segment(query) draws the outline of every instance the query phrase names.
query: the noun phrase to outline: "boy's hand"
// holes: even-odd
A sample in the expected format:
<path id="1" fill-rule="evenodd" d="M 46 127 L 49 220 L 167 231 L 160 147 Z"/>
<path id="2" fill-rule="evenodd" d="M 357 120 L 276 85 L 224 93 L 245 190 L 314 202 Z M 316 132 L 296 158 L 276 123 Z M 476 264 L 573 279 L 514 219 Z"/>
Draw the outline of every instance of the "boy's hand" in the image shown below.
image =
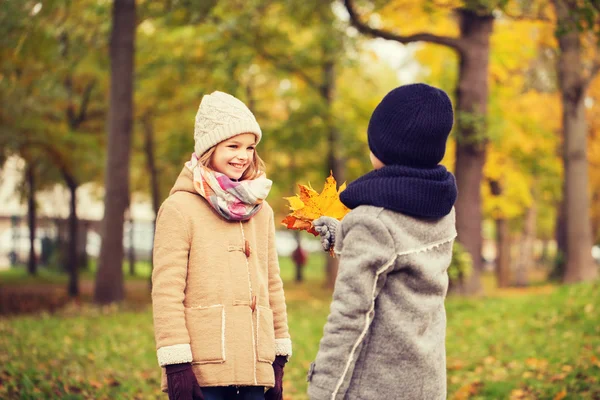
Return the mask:
<path id="1" fill-rule="evenodd" d="M 320 234 L 321 242 L 324 251 L 328 251 L 334 246 L 336 237 L 336 232 L 338 227 L 341 222 L 336 219 L 331 217 L 323 216 L 313 221 L 313 225 L 316 231 Z"/>

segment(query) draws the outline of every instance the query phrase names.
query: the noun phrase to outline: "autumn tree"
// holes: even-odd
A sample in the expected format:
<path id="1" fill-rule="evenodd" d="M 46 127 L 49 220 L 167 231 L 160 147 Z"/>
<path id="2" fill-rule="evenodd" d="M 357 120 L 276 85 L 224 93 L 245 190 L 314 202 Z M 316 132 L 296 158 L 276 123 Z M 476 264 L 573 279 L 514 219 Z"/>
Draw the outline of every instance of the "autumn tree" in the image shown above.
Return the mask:
<path id="1" fill-rule="evenodd" d="M 599 11 L 595 2 L 585 2 L 583 6 L 576 0 L 553 0 L 557 21 L 557 37 L 560 51 L 558 59 L 558 82 L 560 87 L 563 110 L 562 114 L 564 181 L 564 214 L 566 246 L 564 250 L 566 257 L 563 280 L 568 283 L 590 280 L 598 277 L 598 269 L 591 256 L 593 240 L 590 221 L 590 203 L 588 191 L 589 178 L 587 150 L 588 130 L 585 112 L 585 104 L 588 87 L 600 68 L 600 60 L 596 54 L 595 48 L 599 40 L 597 31 Z M 589 65 L 590 51 L 594 60 Z"/>
<path id="2" fill-rule="evenodd" d="M 114 0 L 112 19 L 113 23 L 110 42 L 111 76 L 106 170 L 105 179 L 105 213 L 102 223 L 102 241 L 94 298 L 97 303 L 104 304 L 123 300 L 124 294 L 122 263 L 123 259 L 123 236 L 124 214 L 129 205 L 129 172 L 131 137 L 133 118 L 133 82 L 136 17 L 135 0 Z"/>
<path id="3" fill-rule="evenodd" d="M 490 47 L 490 37 L 492 33 L 494 20 L 493 11 L 495 7 L 481 2 L 469 2 L 454 10 L 458 19 L 459 37 L 433 34 L 426 32 L 409 35 L 401 35 L 389 30 L 371 27 L 359 13 L 352 0 L 344 1 L 353 26 L 366 35 L 396 41 L 404 44 L 421 41 L 449 47 L 459 55 L 459 73 L 455 96 L 457 142 L 455 162 L 455 175 L 460 194 L 456 204 L 458 239 L 473 257 L 473 272 L 469 281 L 464 283 L 466 292 L 475 293 L 481 290 L 480 276 L 482 267 L 481 255 L 482 243 L 481 229 L 482 219 L 480 187 L 482 181 L 486 152 L 486 139 L 485 135 L 488 97 L 488 70 Z"/>
<path id="4" fill-rule="evenodd" d="M 500 1 L 453 1 L 441 4 L 435 1 L 409 2 L 403 0 L 389 1 L 378 9 L 382 21 L 388 25 L 394 21 L 404 27 L 419 25 L 425 30 L 414 33 L 398 34 L 397 30 L 373 27 L 352 0 L 344 1 L 353 26 L 364 34 L 401 43 L 425 42 L 449 48 L 455 53 L 458 60 L 457 82 L 455 86 L 455 129 L 456 145 L 454 170 L 460 195 L 456 204 L 458 239 L 473 257 L 473 273 L 467 282 L 462 282 L 465 293 L 476 293 L 481 291 L 482 249 L 482 201 L 480 191 L 488 141 L 488 116 L 490 40 L 496 18 L 500 15 L 522 18 L 537 18 L 537 2 L 527 4 L 518 2 Z M 447 18 L 454 14 L 457 25 L 442 33 L 438 25 L 448 28 Z M 418 24 L 410 24 L 409 18 L 415 20 L 413 12 L 423 15 L 424 10 L 430 17 L 417 18 Z"/>
<path id="5" fill-rule="evenodd" d="M 91 180 L 97 171 L 95 159 L 89 160 L 88 153 L 98 148 L 99 138 L 95 135 L 103 115 L 101 104 L 102 96 L 98 89 L 103 84 L 97 68 L 100 52 L 89 51 L 99 46 L 97 33 L 102 29 L 101 16 L 102 7 L 97 7 L 90 12 L 86 1 L 74 4 L 57 1 L 12 3 L 2 15 L 2 27 L 9 29 L 2 36 L 4 42 L 2 47 L 3 55 L 12 62 L 3 64 L 1 92 L 12 100 L 3 103 L 2 111 L 3 129 L 0 133 L 0 139 L 5 149 L 24 158 L 32 166 L 37 163 L 43 171 L 37 187 L 45 187 L 62 179 L 70 193 L 70 208 L 66 238 L 66 269 L 69 273 L 68 293 L 72 296 L 78 296 L 78 248 L 77 244 L 78 222 L 76 208 L 77 189 L 81 183 Z M 31 168 L 27 176 L 30 184 L 35 180 L 36 172 Z M 29 199 L 30 211 L 33 202 Z"/>

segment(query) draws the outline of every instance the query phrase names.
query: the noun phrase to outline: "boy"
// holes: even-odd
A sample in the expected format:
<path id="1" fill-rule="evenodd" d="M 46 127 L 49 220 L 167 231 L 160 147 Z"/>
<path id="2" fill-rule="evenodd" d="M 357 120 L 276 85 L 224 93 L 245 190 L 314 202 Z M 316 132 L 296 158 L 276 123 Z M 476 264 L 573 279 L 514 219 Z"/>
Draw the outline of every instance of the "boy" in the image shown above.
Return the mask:
<path id="1" fill-rule="evenodd" d="M 314 222 L 326 251 L 331 245 L 341 259 L 330 311 L 317 357 L 308 374 L 310 399 L 388 399 L 433 400 L 446 398 L 446 366 L 445 343 L 446 318 L 444 304 L 448 286 L 447 269 L 451 260 L 453 241 L 456 236 L 454 208 L 457 192 L 453 175 L 440 165 L 453 122 L 452 103 L 444 91 L 424 84 L 413 84 L 399 87 L 388 93 L 374 111 L 368 126 L 368 141 L 373 170 L 350 184 L 340 195 L 341 201 L 352 210 L 341 223 L 332 218 L 322 217 Z"/>

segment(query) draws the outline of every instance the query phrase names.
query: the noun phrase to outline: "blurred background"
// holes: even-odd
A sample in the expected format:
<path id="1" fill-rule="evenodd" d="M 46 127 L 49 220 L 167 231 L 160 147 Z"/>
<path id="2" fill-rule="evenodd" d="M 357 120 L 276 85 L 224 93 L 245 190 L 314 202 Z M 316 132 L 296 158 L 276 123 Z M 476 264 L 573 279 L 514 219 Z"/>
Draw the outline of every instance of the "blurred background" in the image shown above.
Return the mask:
<path id="1" fill-rule="evenodd" d="M 219 90 L 239 97 L 253 111 L 265 134 L 257 149 L 274 184 L 268 200 L 280 222 L 289 212 L 285 198 L 298 192 L 297 184 L 310 184 L 319 192 L 331 170 L 339 185 L 370 171 L 366 131 L 371 112 L 386 93 L 400 84 L 423 82 L 445 89 L 454 101 L 455 123 L 443 164 L 456 175 L 459 195 L 456 205 L 458 238 L 449 272 L 451 279 L 448 307 L 448 397 L 456 399 L 600 399 L 600 288 L 597 281 L 600 250 L 600 6 L 595 0 L 243 0 L 2 0 L 0 12 L 0 398 L 143 399 L 161 397 L 152 329 L 150 282 L 155 214 L 193 150 L 194 117 L 203 95 Z M 307 399 L 305 374 L 318 348 L 337 270 L 336 260 L 324 255 L 316 238 L 278 226 L 277 241 L 295 354 L 286 368 L 285 399 Z"/>

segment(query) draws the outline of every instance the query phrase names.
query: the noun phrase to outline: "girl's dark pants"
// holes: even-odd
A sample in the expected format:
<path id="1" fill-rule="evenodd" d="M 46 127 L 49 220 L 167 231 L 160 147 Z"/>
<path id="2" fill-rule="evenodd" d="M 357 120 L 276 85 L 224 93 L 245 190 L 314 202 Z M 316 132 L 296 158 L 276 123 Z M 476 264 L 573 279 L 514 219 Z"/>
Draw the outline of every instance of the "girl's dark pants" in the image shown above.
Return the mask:
<path id="1" fill-rule="evenodd" d="M 264 387 L 251 386 L 245 387 L 240 387 L 228 386 L 226 387 L 203 387 L 202 390 L 205 400 L 264 400 Z"/>

